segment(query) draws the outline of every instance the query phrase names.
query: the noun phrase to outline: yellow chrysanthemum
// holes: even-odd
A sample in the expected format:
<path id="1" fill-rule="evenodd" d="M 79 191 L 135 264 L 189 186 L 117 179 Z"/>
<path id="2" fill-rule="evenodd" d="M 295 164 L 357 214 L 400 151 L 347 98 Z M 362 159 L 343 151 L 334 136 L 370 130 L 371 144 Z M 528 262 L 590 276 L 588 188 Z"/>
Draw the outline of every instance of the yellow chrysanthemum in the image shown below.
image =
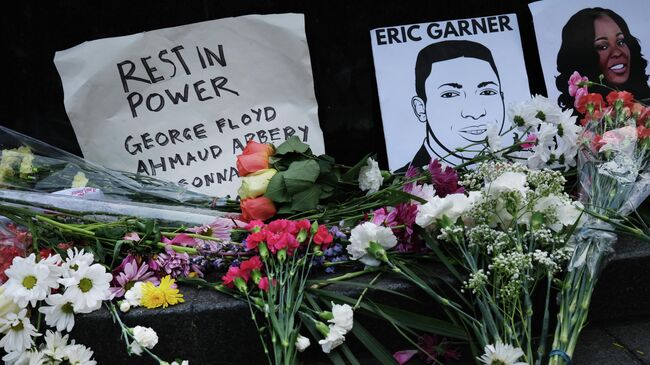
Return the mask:
<path id="1" fill-rule="evenodd" d="M 142 287 L 142 295 L 141 304 L 145 307 L 151 309 L 161 307 L 165 308 L 169 306 L 184 302 L 183 295 L 179 293 L 179 290 L 172 287 L 176 281 L 168 275 L 162 278 L 159 286 L 156 286 L 150 282 L 145 282 Z"/>

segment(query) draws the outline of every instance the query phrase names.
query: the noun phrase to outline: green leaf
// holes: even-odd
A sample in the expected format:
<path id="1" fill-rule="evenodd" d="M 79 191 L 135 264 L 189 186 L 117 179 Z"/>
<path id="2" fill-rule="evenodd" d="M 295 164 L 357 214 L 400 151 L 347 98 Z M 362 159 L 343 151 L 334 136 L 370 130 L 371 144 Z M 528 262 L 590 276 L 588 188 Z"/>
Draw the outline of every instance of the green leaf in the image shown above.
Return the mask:
<path id="1" fill-rule="evenodd" d="M 351 182 L 358 179 L 359 172 L 361 168 L 367 164 L 367 160 L 370 156 L 370 154 L 368 154 L 355 165 L 346 172 L 341 178 L 344 181 Z"/>
<path id="2" fill-rule="evenodd" d="M 287 190 L 289 194 L 293 195 L 299 192 L 307 189 L 311 187 L 318 177 L 320 172 L 318 162 L 311 160 L 294 161 L 284 173 L 284 179 Z"/>
<path id="3" fill-rule="evenodd" d="M 304 190 L 294 195 L 292 201 L 291 209 L 295 211 L 306 211 L 311 210 L 316 208 L 318 204 L 321 191 L 320 185 L 316 184 L 313 184 L 305 190 Z"/>
<path id="4" fill-rule="evenodd" d="M 112 258 L 110 266 L 111 270 L 114 266 L 116 261 L 119 256 L 122 244 L 126 241 L 123 240 L 117 240 L 113 250 Z"/>
<path id="5" fill-rule="evenodd" d="M 309 145 L 302 142 L 300 140 L 297 136 L 290 136 L 287 140 L 277 147 L 276 152 L 275 150 L 275 155 L 282 155 L 293 152 L 304 153 L 309 150 Z"/>
<path id="6" fill-rule="evenodd" d="M 127 232 L 126 228 L 120 226 L 116 227 L 104 226 L 95 230 L 95 236 L 99 237 L 115 239 L 122 239 Z"/>
<path id="7" fill-rule="evenodd" d="M 331 156 L 325 155 L 320 155 L 318 160 L 319 168 L 320 166 L 321 175 L 330 173 L 332 169 L 332 164 L 336 161 Z"/>
<path id="8" fill-rule="evenodd" d="M 465 340 L 467 337 L 465 331 L 457 325 L 441 320 L 404 310 L 391 306 L 373 303 L 372 305 L 362 302 L 358 308 L 366 314 L 375 317 L 384 318 L 388 317 L 393 318 L 395 323 L 401 327 L 415 329 L 444 336 Z M 351 305 L 355 305 L 357 300 L 347 296 L 329 291 L 320 289 L 309 289 L 310 292 L 314 293 L 323 300 L 333 300 Z"/>
<path id="9" fill-rule="evenodd" d="M 391 353 L 356 320 L 351 331 L 369 351 L 373 356 L 383 364 L 395 364 L 396 360 L 393 358 Z"/>
<path id="10" fill-rule="evenodd" d="M 278 203 L 285 203 L 291 201 L 291 197 L 288 192 L 285 183 L 284 176 L 284 172 L 278 172 L 271 178 L 264 196 Z"/>

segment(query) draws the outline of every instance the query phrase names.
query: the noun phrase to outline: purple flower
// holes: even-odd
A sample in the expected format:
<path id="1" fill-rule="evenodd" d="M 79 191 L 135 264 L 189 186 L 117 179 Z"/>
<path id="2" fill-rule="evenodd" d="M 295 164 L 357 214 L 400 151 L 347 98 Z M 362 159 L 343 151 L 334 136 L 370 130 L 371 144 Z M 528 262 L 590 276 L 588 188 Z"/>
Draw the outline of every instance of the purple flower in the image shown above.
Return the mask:
<path id="1" fill-rule="evenodd" d="M 413 178 L 419 175 L 419 168 L 415 166 L 411 165 L 410 165 L 407 170 L 404 177 L 408 179 Z"/>
<path id="2" fill-rule="evenodd" d="M 149 266 L 144 262 L 139 268 L 136 260 L 131 260 L 125 264 L 124 263 L 123 271 L 116 275 L 114 275 L 114 279 L 112 283 L 114 286 L 110 288 L 112 298 L 118 298 L 123 297 L 126 292 L 137 282 L 142 281 L 149 281 L 157 285 L 159 283 L 159 279 L 155 276 L 153 272 L 149 270 Z"/>
<path id="3" fill-rule="evenodd" d="M 190 272 L 190 264 L 189 255 L 186 253 L 179 253 L 175 251 L 167 245 L 165 248 L 165 253 L 160 253 L 157 258 L 157 262 L 160 266 L 161 270 L 168 274 L 173 278 L 182 277 L 187 277 Z"/>
<path id="4" fill-rule="evenodd" d="M 347 235 L 340 230 L 339 226 L 332 226 L 330 229 L 330 233 L 336 238 L 340 238 L 347 239 Z"/>
<path id="5" fill-rule="evenodd" d="M 202 235 L 214 237 L 219 238 L 225 241 L 230 241 L 230 234 L 232 229 L 235 225 L 232 220 L 224 218 L 216 218 L 214 221 L 208 224 L 191 228 L 188 231 Z"/>
<path id="6" fill-rule="evenodd" d="M 443 167 L 437 159 L 432 159 L 428 167 L 432 179 L 432 183 L 436 190 L 438 196 L 443 197 L 450 194 L 459 193 L 464 193 L 464 188 L 458 186 L 458 174 L 454 169 L 448 166 Z"/>

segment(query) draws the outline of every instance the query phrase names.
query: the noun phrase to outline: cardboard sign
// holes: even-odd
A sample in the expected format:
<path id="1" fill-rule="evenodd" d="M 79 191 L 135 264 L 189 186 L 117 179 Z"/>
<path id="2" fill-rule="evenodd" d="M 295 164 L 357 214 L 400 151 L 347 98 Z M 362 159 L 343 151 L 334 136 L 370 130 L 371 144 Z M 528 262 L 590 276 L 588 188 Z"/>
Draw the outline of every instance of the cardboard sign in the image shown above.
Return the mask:
<path id="1" fill-rule="evenodd" d="M 504 132 L 510 127 L 504 124 L 506 108 L 509 102 L 529 99 L 530 93 L 516 17 L 512 14 L 479 18 L 436 22 L 380 28 L 371 31 L 372 46 L 388 159 L 391 170 L 405 170 L 409 165 L 424 166 L 433 157 L 454 165 L 474 156 L 477 148 L 473 145 L 468 153 L 456 150 L 485 140 L 488 124 L 495 124 Z"/>
<path id="2" fill-rule="evenodd" d="M 54 60 L 63 82 L 65 106 L 85 158 L 113 169 L 139 173 L 180 183 L 193 190 L 216 196 L 235 195 L 239 184 L 235 161 L 249 140 L 279 144 L 292 135 L 309 144 L 315 153 L 324 153 L 324 143 L 318 121 L 310 59 L 304 29 L 303 14 L 280 14 L 276 15 L 254 15 L 210 21 L 120 37 L 96 40 L 56 53 Z"/>
<path id="3" fill-rule="evenodd" d="M 548 97 L 557 101 L 561 107 L 570 108 L 574 106 L 574 99 L 568 93 L 568 79 L 575 70 L 592 81 L 598 81 L 599 75 L 604 75 L 603 80 L 609 87 L 633 92 L 638 99 L 650 99 L 650 88 L 648 88 L 648 77 L 650 70 L 647 60 L 650 53 L 650 5 L 647 0 L 630 0 L 626 1 L 606 0 L 577 0 L 571 1 L 547 0 L 529 4 L 534 23 L 536 36 Z M 595 19 L 599 20 L 599 32 L 595 28 Z"/>

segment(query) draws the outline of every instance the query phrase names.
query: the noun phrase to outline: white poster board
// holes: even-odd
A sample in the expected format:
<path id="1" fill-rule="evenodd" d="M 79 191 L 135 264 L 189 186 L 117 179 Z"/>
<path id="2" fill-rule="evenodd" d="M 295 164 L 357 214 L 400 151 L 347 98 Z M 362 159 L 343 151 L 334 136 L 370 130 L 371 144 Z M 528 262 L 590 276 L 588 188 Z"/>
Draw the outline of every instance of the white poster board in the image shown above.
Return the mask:
<path id="1" fill-rule="evenodd" d="M 215 196 L 235 195 L 239 184 L 236 167 L 236 155 L 241 153 L 248 139 L 279 144 L 293 134 L 309 144 L 316 154 L 324 153 L 324 143 L 318 120 L 309 53 L 304 30 L 304 16 L 300 14 L 280 14 L 276 15 L 253 15 L 209 21 L 120 37 L 95 40 L 56 53 L 54 61 L 63 82 L 65 106 L 85 158 L 113 169 L 139 173 L 180 183 L 191 189 Z"/>
<path id="2" fill-rule="evenodd" d="M 576 29 L 571 34 L 570 39 L 562 40 L 562 31 L 572 17 L 582 10 L 599 7 L 612 11 L 620 16 L 627 25 L 632 36 L 637 39 L 641 49 L 642 57 L 647 60 L 650 51 L 650 0 L 628 0 L 624 1 L 612 0 L 545 0 L 529 4 L 533 19 L 541 63 L 548 95 L 551 100 L 557 100 L 561 93 L 567 93 L 569 87 L 561 76 L 561 91 L 556 84 L 556 79 L 560 74 L 569 75 L 577 71 L 587 76 L 590 64 L 599 58 L 595 42 L 595 34 L 592 20 L 590 26 L 576 23 L 581 16 L 577 16 L 568 26 Z M 616 68 L 624 68 L 631 70 L 638 66 L 631 63 L 633 53 L 628 56 L 611 54 L 612 58 L 618 57 L 619 61 L 612 60 L 608 66 Z M 575 67 L 558 66 L 558 54 L 564 42 L 570 62 L 560 62 L 561 64 L 574 63 Z M 596 74 L 591 76 L 592 81 L 597 81 L 599 73 L 605 74 L 601 68 Z M 650 74 L 650 64 L 644 71 L 638 71 L 644 75 Z M 586 38 L 577 44 L 579 38 Z M 642 97 L 650 97 L 650 95 L 638 95 Z M 585 16 L 592 16 L 584 12 Z M 624 73 L 624 69 L 617 72 Z M 607 51 L 615 49 L 611 47 Z M 627 41 L 632 40 L 629 36 Z"/>
<path id="3" fill-rule="evenodd" d="M 530 93 L 517 20 L 515 14 L 507 14 L 479 18 L 445 21 L 380 28 L 371 30 L 372 47 L 381 111 L 390 170 L 402 170 L 410 163 L 421 166 L 427 163 L 431 157 L 444 158 L 448 164 L 456 164 L 476 153 L 449 155 L 448 152 L 486 138 L 486 126 L 490 123 L 503 125 L 507 103 L 530 98 Z M 416 61 L 422 52 L 422 59 L 418 80 L 416 82 Z M 504 125 L 503 130 L 508 129 L 509 125 Z M 420 84 L 418 93 L 416 84 Z"/>

